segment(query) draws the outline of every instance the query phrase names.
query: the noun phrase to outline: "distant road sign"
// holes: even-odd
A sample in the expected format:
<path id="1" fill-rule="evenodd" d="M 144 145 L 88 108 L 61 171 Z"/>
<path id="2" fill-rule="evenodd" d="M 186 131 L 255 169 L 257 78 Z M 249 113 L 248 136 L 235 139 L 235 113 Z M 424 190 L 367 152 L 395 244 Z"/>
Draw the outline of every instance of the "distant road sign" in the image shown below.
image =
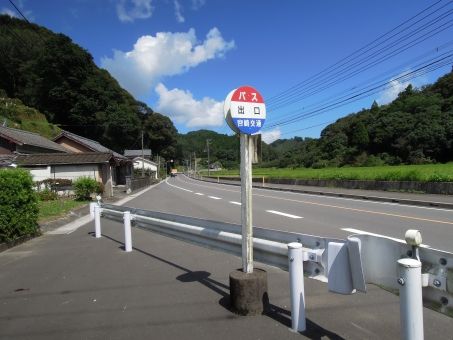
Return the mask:
<path id="1" fill-rule="evenodd" d="M 249 86 L 242 86 L 235 90 L 226 97 L 224 108 L 225 118 L 228 124 L 234 131 L 250 135 L 258 132 L 263 127 L 266 117 L 266 107 L 262 96 L 257 90 Z"/>

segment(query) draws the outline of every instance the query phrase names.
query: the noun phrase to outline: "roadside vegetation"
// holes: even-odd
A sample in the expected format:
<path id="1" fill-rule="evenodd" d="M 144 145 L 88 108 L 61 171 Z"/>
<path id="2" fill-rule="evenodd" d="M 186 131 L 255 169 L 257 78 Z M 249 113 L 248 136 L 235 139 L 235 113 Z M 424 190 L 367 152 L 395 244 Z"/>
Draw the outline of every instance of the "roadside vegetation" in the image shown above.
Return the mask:
<path id="1" fill-rule="evenodd" d="M 369 180 L 392 181 L 409 181 L 432 182 L 453 182 L 453 162 L 443 164 L 411 165 L 389 166 L 363 167 L 352 167 L 330 168 L 319 169 L 303 168 L 253 168 L 253 176 L 271 178 L 312 179 L 335 180 Z M 211 176 L 215 177 L 220 176 L 239 176 L 239 170 L 222 170 L 220 171 L 211 171 Z M 201 172 L 202 175 L 207 176 L 207 170 Z"/>
<path id="2" fill-rule="evenodd" d="M 84 201 L 67 198 L 60 198 L 60 199 L 44 201 L 40 200 L 38 202 L 39 215 L 38 216 L 38 222 L 44 222 L 65 216 L 70 211 L 83 206 L 89 203 L 89 201 Z"/>

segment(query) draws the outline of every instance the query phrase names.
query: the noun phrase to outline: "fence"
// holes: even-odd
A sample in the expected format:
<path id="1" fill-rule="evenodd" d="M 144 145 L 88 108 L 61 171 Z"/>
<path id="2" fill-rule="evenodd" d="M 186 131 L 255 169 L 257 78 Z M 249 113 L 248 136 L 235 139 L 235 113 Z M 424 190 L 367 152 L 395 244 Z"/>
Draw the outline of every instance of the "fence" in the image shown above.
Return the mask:
<path id="1" fill-rule="evenodd" d="M 303 273 L 312 279 L 327 282 L 329 291 L 342 294 L 351 294 L 357 291 L 366 292 L 366 283 L 372 283 L 393 292 L 399 291 L 401 307 L 402 333 L 409 339 L 423 339 L 422 301 L 425 306 L 447 315 L 453 316 L 453 253 L 420 246 L 422 236 L 416 231 L 409 231 L 406 235 L 406 243 L 392 238 L 370 235 L 352 235 L 344 240 L 254 227 L 253 232 L 254 257 L 257 261 L 286 270 L 290 270 L 291 296 L 303 295 Z M 101 237 L 100 215 L 106 218 L 124 222 L 125 230 L 125 249 L 129 251 L 133 248 L 130 230 L 131 220 L 134 225 L 163 235 L 241 256 L 241 227 L 237 225 L 120 206 L 91 204 L 91 212 L 95 219 L 96 237 Z M 303 303 L 304 299 L 292 298 L 293 329 L 303 330 L 305 323 L 305 313 Z"/>
<path id="2" fill-rule="evenodd" d="M 131 178 L 130 176 L 126 176 L 126 190 L 130 191 L 134 191 L 144 187 L 152 185 L 155 181 L 152 177 L 148 176 L 143 177 Z"/>

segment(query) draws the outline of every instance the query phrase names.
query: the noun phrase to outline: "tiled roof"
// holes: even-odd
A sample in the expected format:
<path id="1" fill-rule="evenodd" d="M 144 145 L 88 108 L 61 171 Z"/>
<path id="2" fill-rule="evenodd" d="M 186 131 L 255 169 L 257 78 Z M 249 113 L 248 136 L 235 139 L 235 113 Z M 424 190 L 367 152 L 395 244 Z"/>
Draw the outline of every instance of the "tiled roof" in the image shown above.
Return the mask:
<path id="1" fill-rule="evenodd" d="M 67 150 L 62 146 L 35 133 L 17 129 L 0 126 L 0 136 L 16 144 L 23 145 L 30 145 L 34 146 L 62 152 L 67 152 Z"/>
<path id="2" fill-rule="evenodd" d="M 24 155 L 18 155 L 15 160 L 16 164 L 20 166 L 42 165 L 65 164 L 95 164 L 106 163 L 110 161 L 113 157 L 111 153 L 89 152 L 91 153 L 69 153 L 65 154 L 61 153 L 36 154 Z"/>
<path id="3" fill-rule="evenodd" d="M 140 149 L 138 150 L 124 150 L 124 156 L 129 157 L 141 157 L 142 155 L 142 150 Z M 152 156 L 151 149 L 144 149 L 143 151 L 143 155 L 146 156 Z"/>
<path id="4" fill-rule="evenodd" d="M 102 145 L 98 142 L 85 137 L 80 136 L 75 134 L 68 131 L 63 131 L 53 140 L 56 141 L 63 136 L 81 144 L 95 152 L 107 152 L 112 153 L 115 157 L 116 158 L 121 159 L 125 159 L 126 158 L 122 155 Z"/>
<path id="5" fill-rule="evenodd" d="M 10 154 L 6 155 L 0 155 L 0 167 L 4 167 L 9 166 L 14 163 L 14 159 L 16 158 L 16 155 Z"/>

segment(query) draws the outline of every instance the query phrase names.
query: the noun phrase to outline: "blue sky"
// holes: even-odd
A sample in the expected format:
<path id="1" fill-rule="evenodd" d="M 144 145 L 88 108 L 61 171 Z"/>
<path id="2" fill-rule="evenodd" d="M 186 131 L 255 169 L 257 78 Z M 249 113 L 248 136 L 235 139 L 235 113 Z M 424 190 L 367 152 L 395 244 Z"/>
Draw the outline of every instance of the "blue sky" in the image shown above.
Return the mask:
<path id="1" fill-rule="evenodd" d="M 306 137 L 317 137 L 326 125 L 345 115 L 370 107 L 374 99 L 380 104 L 388 103 L 410 83 L 416 86 L 431 83 L 451 69 L 451 53 L 453 46 L 453 30 L 451 22 L 452 1 L 383 0 L 379 1 L 337 0 L 314 1 L 280 0 L 221 1 L 217 0 L 12 0 L 29 20 L 53 30 L 67 35 L 92 54 L 97 65 L 110 71 L 120 84 L 155 110 L 169 116 L 181 133 L 205 128 L 224 133 L 231 133 L 223 118 L 223 101 L 229 91 L 242 85 L 252 85 L 262 93 L 268 108 L 267 118 L 262 137 L 269 142 L 277 138 L 289 138 L 295 135 Z M 0 0 L 0 12 L 18 16 L 8 0 Z M 341 63 L 314 78 L 317 74 L 363 47 L 358 53 Z M 425 74 L 423 67 L 433 62 L 433 71 Z M 398 26 L 418 13 L 422 13 L 402 26 Z M 396 27 L 394 31 L 372 43 L 376 39 Z"/>

